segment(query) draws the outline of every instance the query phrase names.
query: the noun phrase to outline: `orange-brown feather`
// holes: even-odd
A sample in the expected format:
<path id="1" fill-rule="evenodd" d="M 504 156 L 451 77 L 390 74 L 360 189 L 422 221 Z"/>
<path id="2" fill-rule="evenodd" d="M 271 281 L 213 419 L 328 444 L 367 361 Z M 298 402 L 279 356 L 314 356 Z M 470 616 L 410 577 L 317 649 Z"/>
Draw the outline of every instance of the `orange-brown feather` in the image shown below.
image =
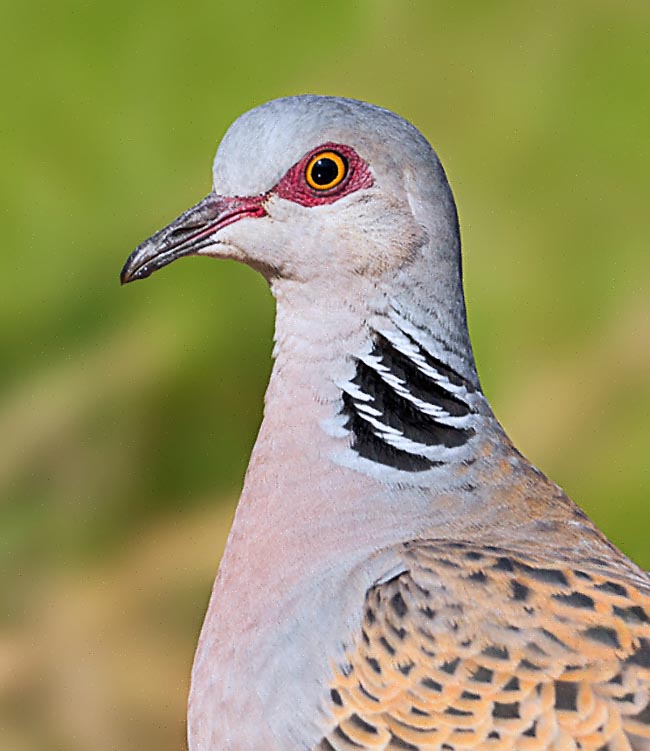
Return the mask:
<path id="1" fill-rule="evenodd" d="M 622 563 L 591 560 L 579 566 L 567 560 L 550 561 L 489 546 L 433 541 L 408 544 L 403 550 L 407 571 L 367 592 L 362 631 L 348 653 L 345 670 L 335 668 L 332 686 L 336 727 L 319 745 L 319 751 L 449 751 L 479 749 L 493 751 L 600 751 L 646 751 L 650 746 L 650 585 Z"/>

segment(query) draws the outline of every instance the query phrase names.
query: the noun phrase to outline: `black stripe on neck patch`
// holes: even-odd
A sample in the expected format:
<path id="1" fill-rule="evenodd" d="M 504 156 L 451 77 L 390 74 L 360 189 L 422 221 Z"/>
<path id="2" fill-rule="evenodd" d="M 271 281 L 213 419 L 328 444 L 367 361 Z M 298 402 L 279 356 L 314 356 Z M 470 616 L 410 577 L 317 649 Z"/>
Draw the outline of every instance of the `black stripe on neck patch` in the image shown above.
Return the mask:
<path id="1" fill-rule="evenodd" d="M 377 435 L 370 424 L 360 416 L 355 407 L 355 402 L 349 394 L 343 393 L 343 400 L 344 404 L 343 413 L 348 417 L 345 426 L 353 435 L 352 449 L 362 457 L 377 463 L 407 472 L 421 472 L 443 463 L 431 460 L 426 457 L 401 450 L 393 446 Z"/>
<path id="2" fill-rule="evenodd" d="M 377 335 L 373 355 L 381 357 L 381 362 L 391 373 L 405 382 L 409 391 L 417 398 L 425 402 L 439 407 L 452 416 L 463 416 L 469 414 L 471 410 L 464 401 L 445 389 L 432 378 L 423 372 L 408 356 L 397 350 L 393 344 L 382 335 Z M 461 377 L 449 368 L 442 369 L 434 358 L 425 356 L 425 352 L 415 343 L 413 343 L 429 367 L 448 379 L 454 385 L 465 385 L 464 381 L 457 382 Z"/>
<path id="3" fill-rule="evenodd" d="M 404 389 L 414 398 L 428 407 L 440 409 L 447 417 L 460 418 L 470 415 L 474 410 L 457 394 L 449 391 L 429 374 L 423 371 L 418 363 L 399 350 L 384 335 L 377 335 L 370 359 L 356 361 L 356 373 L 352 381 L 360 395 L 356 397 L 344 391 L 342 413 L 347 419 L 344 426 L 353 434 L 352 448 L 361 456 L 383 465 L 410 472 L 420 472 L 442 464 L 423 455 L 417 446 L 455 448 L 462 446 L 475 434 L 475 429 L 458 427 L 441 422 L 440 415 L 430 414 L 399 391 Z M 470 389 L 465 379 L 425 351 L 409 337 L 410 341 L 429 368 L 452 384 Z M 397 437 L 399 446 L 393 445 L 387 437 L 387 433 Z M 398 387 L 390 382 L 395 377 L 403 383 Z M 372 360 L 379 364 L 376 370 L 372 365 Z M 367 408 L 373 410 L 369 419 Z"/>

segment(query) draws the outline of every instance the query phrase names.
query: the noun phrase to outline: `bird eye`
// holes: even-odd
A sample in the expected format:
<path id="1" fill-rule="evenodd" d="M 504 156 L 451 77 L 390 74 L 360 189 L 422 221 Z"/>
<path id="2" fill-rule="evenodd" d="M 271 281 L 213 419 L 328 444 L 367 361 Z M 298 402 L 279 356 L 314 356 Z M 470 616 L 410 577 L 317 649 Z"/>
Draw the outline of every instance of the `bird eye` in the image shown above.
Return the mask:
<path id="1" fill-rule="evenodd" d="M 348 170 L 348 162 L 344 157 L 333 151 L 326 151 L 315 154 L 310 160 L 305 171 L 305 178 L 309 186 L 318 191 L 323 191 L 331 189 L 340 184 L 347 174 Z"/>

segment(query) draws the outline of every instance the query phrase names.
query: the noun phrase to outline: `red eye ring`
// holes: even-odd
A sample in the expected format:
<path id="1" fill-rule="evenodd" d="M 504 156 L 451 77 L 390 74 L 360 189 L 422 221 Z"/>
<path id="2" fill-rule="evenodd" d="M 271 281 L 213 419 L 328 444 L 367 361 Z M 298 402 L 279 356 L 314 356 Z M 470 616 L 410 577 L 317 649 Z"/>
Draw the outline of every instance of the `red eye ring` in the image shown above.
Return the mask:
<path id="1" fill-rule="evenodd" d="M 351 146 L 339 143 L 326 142 L 308 152 L 286 172 L 270 193 L 271 194 L 306 207 L 330 204 L 354 192 L 371 187 L 374 181 L 368 165 Z M 331 169 L 329 180 L 323 172 L 319 177 L 320 181 L 314 178 L 319 176 L 314 174 L 315 165 L 319 162 L 323 162 L 324 158 L 332 161 L 327 165 L 322 163 L 319 167 Z M 343 171 L 336 166 L 341 159 Z M 309 182 L 311 176 L 313 184 Z"/>

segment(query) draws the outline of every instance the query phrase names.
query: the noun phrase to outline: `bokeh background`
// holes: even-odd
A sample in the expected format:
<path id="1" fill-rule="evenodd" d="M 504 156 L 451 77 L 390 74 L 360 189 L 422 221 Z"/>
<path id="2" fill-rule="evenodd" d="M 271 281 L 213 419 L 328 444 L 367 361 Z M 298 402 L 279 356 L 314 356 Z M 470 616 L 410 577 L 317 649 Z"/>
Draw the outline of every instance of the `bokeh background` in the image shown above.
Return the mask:
<path id="1" fill-rule="evenodd" d="M 650 569 L 650 246 L 650 4 L 642 0 L 419 2 L 337 0 L 328 2 L 68 2 L 53 3 L 3 3 L 0 9 L 0 219 L 1 225 L 0 366 L 0 747 L 9 751 L 183 749 L 185 703 L 193 649 L 256 430 L 270 364 L 273 304 L 265 285 L 251 270 L 230 263 L 192 258 L 121 290 L 118 270 L 134 245 L 207 193 L 215 144 L 235 116 L 268 98 L 307 91 L 359 97 L 392 108 L 417 124 L 438 149 L 457 197 L 463 231 L 469 316 L 482 381 L 499 417 L 522 450 L 566 489 L 628 554 Z"/>

